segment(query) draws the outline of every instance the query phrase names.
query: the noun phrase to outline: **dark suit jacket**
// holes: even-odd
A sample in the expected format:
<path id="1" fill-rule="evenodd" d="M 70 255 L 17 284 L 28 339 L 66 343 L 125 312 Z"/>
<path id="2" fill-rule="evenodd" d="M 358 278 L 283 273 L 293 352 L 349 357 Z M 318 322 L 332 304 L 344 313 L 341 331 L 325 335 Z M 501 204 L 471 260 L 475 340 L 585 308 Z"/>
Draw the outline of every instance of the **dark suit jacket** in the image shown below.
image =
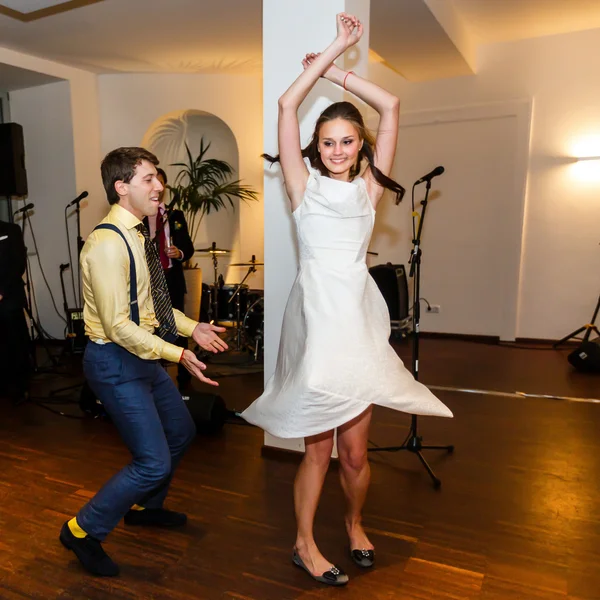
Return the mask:
<path id="1" fill-rule="evenodd" d="M 173 245 L 183 252 L 183 260 L 172 259 L 172 266 L 167 275 L 167 281 L 172 301 L 174 307 L 183 310 L 183 297 L 186 292 L 185 278 L 183 271 L 183 263 L 191 258 L 194 253 L 194 248 L 192 240 L 189 234 L 187 223 L 182 210 L 172 210 L 169 215 L 169 221 L 170 233 Z M 147 228 L 149 227 L 148 220 L 146 217 L 143 222 Z"/>
<path id="2" fill-rule="evenodd" d="M 25 305 L 25 296 L 24 283 L 22 278 L 25 271 L 26 261 L 26 252 L 21 230 L 18 225 L 0 221 L 0 294 L 4 297 L 0 302 L 0 306 L 3 311 L 22 309 Z"/>

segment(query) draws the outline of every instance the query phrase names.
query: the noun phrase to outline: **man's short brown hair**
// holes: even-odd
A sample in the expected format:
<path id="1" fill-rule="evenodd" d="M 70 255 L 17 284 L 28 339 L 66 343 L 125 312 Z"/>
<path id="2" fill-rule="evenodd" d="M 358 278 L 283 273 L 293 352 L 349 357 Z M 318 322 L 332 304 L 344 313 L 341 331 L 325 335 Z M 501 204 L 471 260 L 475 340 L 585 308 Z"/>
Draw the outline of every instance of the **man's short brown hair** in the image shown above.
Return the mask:
<path id="1" fill-rule="evenodd" d="M 138 147 L 121 147 L 110 152 L 106 155 L 101 164 L 101 174 L 108 201 L 110 205 L 118 203 L 120 198 L 115 188 L 115 183 L 118 181 L 129 183 L 134 176 L 136 168 L 144 159 L 156 166 L 160 163 L 156 156 L 144 148 Z"/>

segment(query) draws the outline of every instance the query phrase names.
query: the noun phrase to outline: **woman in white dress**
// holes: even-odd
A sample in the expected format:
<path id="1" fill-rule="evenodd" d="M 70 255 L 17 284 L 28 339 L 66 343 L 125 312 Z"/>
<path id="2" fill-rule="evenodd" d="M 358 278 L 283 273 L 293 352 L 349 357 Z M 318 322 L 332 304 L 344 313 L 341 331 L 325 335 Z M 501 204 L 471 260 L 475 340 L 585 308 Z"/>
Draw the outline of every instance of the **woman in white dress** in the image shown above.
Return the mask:
<path id="1" fill-rule="evenodd" d="M 388 307 L 366 267 L 366 253 L 374 225 L 375 210 L 386 188 L 402 196 L 405 190 L 389 177 L 395 155 L 398 127 L 399 99 L 371 82 L 335 66 L 332 62 L 360 40 L 363 27 L 356 17 L 343 13 L 337 15 L 337 38 L 322 54 L 307 54 L 303 61 L 304 71 L 279 100 L 279 156 L 266 159 L 280 162 L 298 236 L 300 267 L 286 307 L 276 369 L 263 394 L 242 415 L 244 419 L 281 438 L 305 438 L 305 453 L 294 484 L 294 501 L 298 529 L 292 561 L 320 582 L 332 585 L 345 585 L 349 577 L 320 553 L 313 535 L 314 518 L 337 432 L 341 484 L 348 502 L 345 521 L 351 559 L 361 567 L 373 566 L 375 549 L 362 528 L 361 514 L 371 475 L 367 458 L 367 441 L 373 403 L 412 414 L 452 417 L 452 413 L 424 385 L 417 383 L 389 344 L 390 326 Z M 371 139 L 358 108 L 347 102 L 334 103 L 319 116 L 312 139 L 306 149 L 301 147 L 297 112 L 302 102 L 321 76 L 353 93 L 381 115 L 376 140 Z M 367 167 L 359 177 L 362 163 Z"/>

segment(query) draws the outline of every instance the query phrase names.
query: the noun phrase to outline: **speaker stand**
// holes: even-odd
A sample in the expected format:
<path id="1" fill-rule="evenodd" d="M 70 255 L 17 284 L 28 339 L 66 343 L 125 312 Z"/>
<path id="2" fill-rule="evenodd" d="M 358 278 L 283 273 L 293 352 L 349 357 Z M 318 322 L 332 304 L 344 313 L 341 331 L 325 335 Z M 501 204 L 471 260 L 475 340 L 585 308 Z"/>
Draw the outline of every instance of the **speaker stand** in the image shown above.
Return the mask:
<path id="1" fill-rule="evenodd" d="M 592 331 L 598 336 L 600 337 L 600 332 L 598 328 L 595 324 L 596 319 L 600 310 L 600 294 L 590 323 L 584 325 L 553 344 L 554 349 L 558 347 L 567 341 L 573 339 L 581 342 L 585 342 L 589 341 Z M 577 338 L 578 335 L 585 331 L 583 339 Z"/>

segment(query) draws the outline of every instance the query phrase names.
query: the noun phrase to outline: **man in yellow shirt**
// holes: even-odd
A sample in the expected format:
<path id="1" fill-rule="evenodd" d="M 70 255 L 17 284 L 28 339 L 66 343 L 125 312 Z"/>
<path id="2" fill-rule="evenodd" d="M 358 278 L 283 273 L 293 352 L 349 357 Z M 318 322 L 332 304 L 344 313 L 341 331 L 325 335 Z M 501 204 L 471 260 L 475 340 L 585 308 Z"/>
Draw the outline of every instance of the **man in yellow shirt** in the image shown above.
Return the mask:
<path id="1" fill-rule="evenodd" d="M 163 505 L 176 466 L 195 435 L 195 426 L 181 395 L 161 364 L 160 359 L 183 364 L 190 373 L 207 384 L 219 385 L 202 374 L 205 367 L 190 350 L 174 345 L 178 335 L 190 337 L 205 350 L 219 353 L 228 347 L 216 334 L 225 330 L 207 323 L 198 323 L 172 307 L 159 255 L 142 220 L 157 213 L 163 187 L 157 176 L 158 159 L 144 148 L 119 148 L 109 153 L 102 162 L 101 173 L 111 211 L 88 237 L 80 256 L 83 290 L 85 327 L 89 342 L 86 347 L 83 364 L 86 379 L 115 425 L 132 454 L 132 462 L 111 478 L 74 518 L 64 524 L 59 535 L 64 546 L 73 551 L 86 569 L 96 575 L 113 576 L 119 574 L 119 567 L 103 550 L 101 543 L 123 517 L 128 525 L 178 526 L 186 523 L 186 515 L 165 509 Z"/>

